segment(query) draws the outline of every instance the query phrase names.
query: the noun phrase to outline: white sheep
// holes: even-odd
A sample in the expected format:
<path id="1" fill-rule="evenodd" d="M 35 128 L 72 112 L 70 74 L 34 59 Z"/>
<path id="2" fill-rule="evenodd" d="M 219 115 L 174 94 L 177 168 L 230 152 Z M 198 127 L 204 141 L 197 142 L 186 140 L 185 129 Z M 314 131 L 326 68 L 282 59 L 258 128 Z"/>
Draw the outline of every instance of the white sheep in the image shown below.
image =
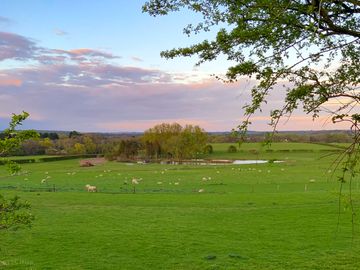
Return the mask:
<path id="1" fill-rule="evenodd" d="M 200 193 L 204 192 L 204 189 L 199 189 L 198 192 Z"/>
<path id="2" fill-rule="evenodd" d="M 88 184 L 85 186 L 88 192 L 97 192 L 97 187 L 96 186 L 92 186 Z"/>
<path id="3" fill-rule="evenodd" d="M 139 182 L 138 179 L 134 178 L 132 180 L 132 184 L 136 185 L 140 183 Z"/>

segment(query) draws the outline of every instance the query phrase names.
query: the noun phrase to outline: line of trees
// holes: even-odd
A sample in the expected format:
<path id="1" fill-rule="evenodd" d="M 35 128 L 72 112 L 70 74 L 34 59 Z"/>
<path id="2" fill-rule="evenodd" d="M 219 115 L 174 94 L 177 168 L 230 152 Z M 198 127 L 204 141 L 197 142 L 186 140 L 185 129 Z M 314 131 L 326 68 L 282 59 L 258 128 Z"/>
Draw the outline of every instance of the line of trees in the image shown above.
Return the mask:
<path id="1" fill-rule="evenodd" d="M 105 134 L 84 134 L 74 131 L 68 133 L 62 133 L 58 134 L 54 132 L 40 133 L 39 137 L 25 140 L 20 144 L 8 151 L 0 153 L 0 156 L 7 156 L 21 155 L 25 156 L 34 155 L 65 155 L 98 154 L 105 155 L 112 159 L 122 158 L 123 159 L 132 159 L 136 157 L 140 157 L 146 159 L 178 159 L 195 158 L 202 153 L 210 153 L 209 148 L 205 148 L 206 144 L 217 143 L 237 143 L 240 139 L 230 133 L 218 134 L 208 134 L 204 130 L 197 126 L 187 125 L 183 127 L 176 123 L 172 124 L 161 124 L 149 129 L 142 134 L 136 136 L 132 135 L 116 135 L 108 136 Z M 273 138 L 273 142 L 292 142 L 315 143 L 349 143 L 353 140 L 351 132 L 341 131 L 323 132 L 287 133 L 283 132 L 275 134 Z M 263 142 L 266 138 L 266 133 L 256 133 L 246 135 L 245 141 L 250 142 Z M 0 138 L 4 138 L 5 134 L 0 134 Z"/>
<path id="2" fill-rule="evenodd" d="M 110 152 L 108 152 L 106 156 L 110 159 L 125 159 L 142 158 L 150 160 L 151 159 L 168 159 L 177 160 L 195 158 L 206 152 L 206 144 L 208 140 L 208 135 L 203 129 L 198 126 L 186 125 L 183 127 L 177 123 L 170 124 L 166 123 L 163 123 L 146 130 L 142 137 L 123 140 L 114 146 Z"/>

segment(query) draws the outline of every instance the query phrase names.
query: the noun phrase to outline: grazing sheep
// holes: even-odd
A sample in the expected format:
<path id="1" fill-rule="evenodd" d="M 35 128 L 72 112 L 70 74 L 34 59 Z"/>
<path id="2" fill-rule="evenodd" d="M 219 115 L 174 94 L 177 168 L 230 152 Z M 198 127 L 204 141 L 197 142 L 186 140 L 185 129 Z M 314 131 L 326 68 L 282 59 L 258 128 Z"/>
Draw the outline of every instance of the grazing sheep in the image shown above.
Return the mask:
<path id="1" fill-rule="evenodd" d="M 132 184 L 136 184 L 135 185 L 139 184 L 139 183 L 138 179 L 134 178 L 132 180 Z"/>
<path id="2" fill-rule="evenodd" d="M 199 189 L 198 192 L 201 193 L 205 191 L 204 189 Z"/>
<path id="3" fill-rule="evenodd" d="M 96 186 L 92 186 L 88 184 L 85 186 L 88 192 L 97 192 L 97 187 Z"/>
<path id="4" fill-rule="evenodd" d="M 159 181 L 159 182 L 156 183 L 159 185 L 161 185 L 163 183 Z"/>
<path id="5" fill-rule="evenodd" d="M 175 182 L 174 185 L 179 185 L 179 182 Z"/>
<path id="6" fill-rule="evenodd" d="M 46 179 L 42 179 L 41 182 L 43 184 L 47 182 L 47 180 Z"/>
<path id="7" fill-rule="evenodd" d="M 309 182 L 311 183 L 315 183 L 316 180 L 314 179 L 310 179 Z"/>

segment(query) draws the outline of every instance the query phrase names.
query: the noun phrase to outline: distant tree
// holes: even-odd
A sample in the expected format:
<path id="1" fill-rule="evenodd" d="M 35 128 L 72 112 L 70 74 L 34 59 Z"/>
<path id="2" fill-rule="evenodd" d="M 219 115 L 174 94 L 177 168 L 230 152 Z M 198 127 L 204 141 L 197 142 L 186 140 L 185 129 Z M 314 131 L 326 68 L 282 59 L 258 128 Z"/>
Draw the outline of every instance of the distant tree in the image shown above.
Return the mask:
<path id="1" fill-rule="evenodd" d="M 121 159 L 132 159 L 136 157 L 139 153 L 139 152 L 142 148 L 142 145 L 138 140 L 134 139 L 129 139 L 125 140 L 122 140 L 113 147 L 110 151 L 106 153 L 106 157 L 110 160 Z"/>
<path id="2" fill-rule="evenodd" d="M 57 133 L 53 132 L 47 133 L 49 132 L 44 132 L 46 133 L 40 133 L 40 138 L 48 138 L 52 140 L 56 140 L 59 139 L 59 135 Z"/>
<path id="3" fill-rule="evenodd" d="M 205 131 L 198 126 L 186 125 L 180 134 L 178 142 L 178 153 L 177 158 L 181 159 L 186 158 L 195 158 L 202 154 L 207 141 L 207 135 Z"/>
<path id="4" fill-rule="evenodd" d="M 175 144 L 174 142 L 181 132 L 183 127 L 177 123 L 170 124 L 166 123 L 162 123 L 151 128 L 145 131 L 142 140 L 145 144 L 151 144 L 155 147 L 158 146 L 157 152 L 163 157 L 172 157 L 175 151 Z"/>
<path id="5" fill-rule="evenodd" d="M 84 144 L 78 143 L 76 143 L 75 142 L 74 147 L 71 152 L 73 154 L 85 154 L 86 152 L 86 148 Z"/>
<path id="6" fill-rule="evenodd" d="M 146 157 L 151 158 L 156 158 L 156 159 L 160 157 L 161 155 L 161 148 L 159 142 L 155 141 L 145 141 L 144 143 L 145 153 Z"/>
<path id="7" fill-rule="evenodd" d="M 150 154 L 150 157 L 156 156 L 157 157 L 180 159 L 189 158 L 193 158 L 202 153 L 207 141 L 207 135 L 205 131 L 198 126 L 187 125 L 183 127 L 177 123 L 169 124 L 163 123 L 146 130 L 142 138 L 143 143 L 145 146 L 146 153 Z"/>
<path id="8" fill-rule="evenodd" d="M 21 146 L 22 152 L 25 155 L 38 155 L 45 154 L 46 149 L 40 142 L 40 140 L 34 139 L 29 139 L 25 141 L 24 141 Z"/>
<path id="9" fill-rule="evenodd" d="M 236 146 L 232 145 L 231 144 L 228 148 L 228 152 L 231 153 L 236 153 L 237 151 L 237 150 Z"/>
<path id="10" fill-rule="evenodd" d="M 206 154 L 212 154 L 213 152 L 213 148 L 211 144 L 207 144 L 204 148 L 204 151 L 202 151 Z"/>
<path id="11" fill-rule="evenodd" d="M 81 136 L 82 134 L 76 131 L 71 131 L 69 134 L 69 138 L 73 138 Z"/>
<path id="12" fill-rule="evenodd" d="M 83 136 L 82 141 L 83 145 L 84 143 L 85 149 L 87 154 L 92 154 L 96 153 L 97 147 L 92 138 L 88 136 Z"/>

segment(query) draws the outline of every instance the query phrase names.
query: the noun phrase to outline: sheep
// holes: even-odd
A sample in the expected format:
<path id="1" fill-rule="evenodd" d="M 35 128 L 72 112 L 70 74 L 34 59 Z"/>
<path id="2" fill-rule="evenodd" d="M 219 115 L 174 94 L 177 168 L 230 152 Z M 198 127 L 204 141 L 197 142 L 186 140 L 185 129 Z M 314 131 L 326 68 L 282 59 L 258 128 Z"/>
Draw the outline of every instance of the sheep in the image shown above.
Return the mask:
<path id="1" fill-rule="evenodd" d="M 47 180 L 46 179 L 42 179 L 41 182 L 43 184 L 47 182 Z"/>
<path id="2" fill-rule="evenodd" d="M 204 189 L 199 189 L 198 192 L 200 193 L 204 192 Z"/>
<path id="3" fill-rule="evenodd" d="M 88 192 L 97 192 L 97 187 L 96 186 L 92 186 L 88 184 L 85 186 Z"/>
<path id="4" fill-rule="evenodd" d="M 317 181 L 314 179 L 310 179 L 309 182 L 311 183 L 315 183 Z"/>
<path id="5" fill-rule="evenodd" d="M 132 180 L 132 184 L 136 185 L 140 183 L 139 182 L 138 179 L 134 178 Z"/>

